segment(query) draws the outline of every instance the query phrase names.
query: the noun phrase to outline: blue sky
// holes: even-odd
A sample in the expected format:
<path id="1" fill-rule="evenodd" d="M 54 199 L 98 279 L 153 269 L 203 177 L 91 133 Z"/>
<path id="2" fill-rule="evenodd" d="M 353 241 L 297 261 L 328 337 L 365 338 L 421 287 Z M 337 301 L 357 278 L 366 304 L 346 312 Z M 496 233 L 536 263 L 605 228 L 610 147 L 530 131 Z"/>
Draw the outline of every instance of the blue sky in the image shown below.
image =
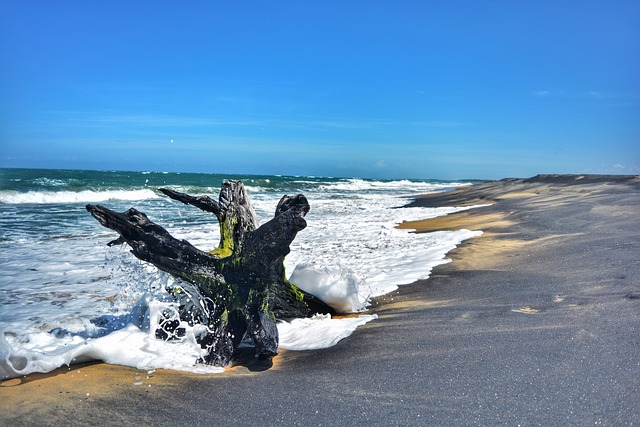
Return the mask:
<path id="1" fill-rule="evenodd" d="M 172 1 L 23 1 L 3 2 L 0 8 L 0 167 L 145 170 L 406 178 L 497 178 L 548 173 L 640 173 L 640 2 L 636 1 L 360 1 L 198 1 L 183 3 Z"/>

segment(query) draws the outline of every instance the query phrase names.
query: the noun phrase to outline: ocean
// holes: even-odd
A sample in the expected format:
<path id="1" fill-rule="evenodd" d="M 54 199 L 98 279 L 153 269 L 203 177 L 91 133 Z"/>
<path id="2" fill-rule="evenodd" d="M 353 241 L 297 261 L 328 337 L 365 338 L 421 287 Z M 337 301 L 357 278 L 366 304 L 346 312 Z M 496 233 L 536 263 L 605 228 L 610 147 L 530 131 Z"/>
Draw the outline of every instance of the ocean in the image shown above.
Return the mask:
<path id="1" fill-rule="evenodd" d="M 443 191 L 465 183 L 428 180 L 383 180 L 294 176 L 231 175 L 187 173 L 17 169 L 0 169 L 0 378 L 9 378 L 36 372 L 48 372 L 65 365 L 95 360 L 143 369 L 174 369 L 206 374 L 219 372 L 223 369 L 195 363 L 202 351 L 191 333 L 177 341 L 163 341 L 155 338 L 158 314 L 174 305 L 166 288 L 175 282 L 172 277 L 135 258 L 125 246 L 106 247 L 118 234 L 101 226 L 85 209 L 86 203 L 99 204 L 121 212 L 133 206 L 175 236 L 207 251 L 217 246 L 219 239 L 218 225 L 214 215 L 169 199 L 156 190 L 162 186 L 194 195 L 207 194 L 216 199 L 225 179 L 242 179 L 261 224 L 271 219 L 281 195 L 305 194 L 312 208 L 306 217 L 307 228 L 299 232 L 284 263 L 290 280 L 334 307 L 338 312 L 358 314 L 338 319 L 327 315 L 278 322 L 281 348 L 296 351 L 326 348 L 349 336 L 357 327 L 377 318 L 366 311 L 371 298 L 393 292 L 399 287 L 428 277 L 433 266 L 446 262 L 445 254 L 464 240 L 482 233 L 468 230 L 415 233 L 394 227 L 401 222 L 440 216 L 468 208 L 400 208 L 420 194 Z"/>

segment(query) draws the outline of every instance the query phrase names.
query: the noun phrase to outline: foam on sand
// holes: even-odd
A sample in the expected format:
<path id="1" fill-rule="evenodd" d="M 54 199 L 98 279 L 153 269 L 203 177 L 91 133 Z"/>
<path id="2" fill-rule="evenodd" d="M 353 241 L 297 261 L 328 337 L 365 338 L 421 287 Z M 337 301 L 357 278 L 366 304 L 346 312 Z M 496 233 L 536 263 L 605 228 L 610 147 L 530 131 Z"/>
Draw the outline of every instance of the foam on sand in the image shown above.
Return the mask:
<path id="1" fill-rule="evenodd" d="M 289 322 L 283 321 L 278 322 L 278 329 L 280 336 L 280 347 L 289 350 L 314 350 L 331 347 L 351 334 L 357 327 L 377 318 L 377 315 L 362 315 L 352 318 L 341 318 L 335 319 L 328 315 L 322 315 L 318 314 L 310 318 L 306 318 L 294 319 Z"/>

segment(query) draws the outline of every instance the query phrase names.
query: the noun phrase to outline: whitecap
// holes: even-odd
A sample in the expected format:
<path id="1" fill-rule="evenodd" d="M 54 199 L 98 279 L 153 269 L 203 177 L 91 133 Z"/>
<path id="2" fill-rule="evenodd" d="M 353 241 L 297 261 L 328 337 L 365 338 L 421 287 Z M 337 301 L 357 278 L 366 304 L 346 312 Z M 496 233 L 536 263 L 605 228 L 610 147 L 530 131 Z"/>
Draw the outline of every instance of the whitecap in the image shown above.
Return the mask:
<path id="1" fill-rule="evenodd" d="M 96 191 L 86 190 L 74 192 L 75 191 L 58 191 L 54 192 L 32 191 L 27 192 L 5 191 L 0 191 L 0 203 L 11 204 L 53 204 L 76 203 L 95 203 L 110 200 L 136 201 L 161 198 L 160 196 L 150 189 L 142 189 L 138 190 L 118 190 Z"/>

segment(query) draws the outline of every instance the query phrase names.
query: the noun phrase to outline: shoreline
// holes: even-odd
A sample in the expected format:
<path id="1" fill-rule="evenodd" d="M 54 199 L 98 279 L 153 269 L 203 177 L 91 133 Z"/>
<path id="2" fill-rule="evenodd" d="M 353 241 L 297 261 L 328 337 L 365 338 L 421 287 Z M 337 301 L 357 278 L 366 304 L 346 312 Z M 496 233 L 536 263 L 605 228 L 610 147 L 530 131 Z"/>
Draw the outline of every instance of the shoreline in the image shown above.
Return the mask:
<path id="1" fill-rule="evenodd" d="M 285 352 L 275 358 L 273 366 L 237 366 L 224 373 L 207 376 L 160 370 L 147 375 L 144 371 L 99 363 L 28 376 L 21 384 L 0 384 L 3 417 L 14 425 L 64 424 L 69 414 L 74 416 L 71 424 L 91 422 L 108 425 L 161 424 L 207 424 L 207 420 L 222 423 L 280 425 L 330 424 L 411 425 L 526 424 L 579 425 L 598 423 L 632 426 L 639 417 L 640 384 L 640 356 L 637 332 L 640 328 L 640 263 L 636 254 L 640 245 L 640 178 L 553 175 L 490 182 L 418 198 L 410 205 L 431 206 L 464 206 L 460 203 L 491 205 L 436 218 L 398 225 L 418 232 L 464 228 L 484 230 L 482 235 L 463 242 L 446 256 L 453 261 L 434 268 L 429 279 L 410 284 L 376 300 L 369 311 L 379 319 L 360 327 L 347 339 L 328 349 L 303 352 Z"/>

